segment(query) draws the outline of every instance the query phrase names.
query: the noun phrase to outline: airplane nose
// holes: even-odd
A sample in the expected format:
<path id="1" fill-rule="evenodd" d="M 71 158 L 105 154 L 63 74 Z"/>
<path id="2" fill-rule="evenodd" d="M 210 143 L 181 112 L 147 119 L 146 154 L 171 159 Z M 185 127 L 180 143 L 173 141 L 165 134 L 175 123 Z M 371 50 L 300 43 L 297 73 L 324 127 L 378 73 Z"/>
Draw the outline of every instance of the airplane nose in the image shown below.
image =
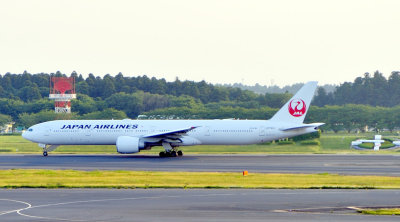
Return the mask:
<path id="1" fill-rule="evenodd" d="M 30 140 L 29 132 L 27 131 L 26 131 L 22 133 L 22 137 L 27 140 Z"/>
<path id="2" fill-rule="evenodd" d="M 26 136 L 26 131 L 22 133 L 22 137 L 25 139 L 27 139 Z"/>

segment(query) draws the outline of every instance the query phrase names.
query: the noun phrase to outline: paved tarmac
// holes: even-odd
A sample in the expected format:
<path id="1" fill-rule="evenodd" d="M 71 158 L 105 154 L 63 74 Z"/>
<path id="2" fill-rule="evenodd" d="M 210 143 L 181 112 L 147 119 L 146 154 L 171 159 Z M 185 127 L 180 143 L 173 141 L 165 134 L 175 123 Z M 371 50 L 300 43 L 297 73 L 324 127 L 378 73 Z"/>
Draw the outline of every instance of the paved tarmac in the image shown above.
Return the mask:
<path id="1" fill-rule="evenodd" d="M 182 157 L 170 158 L 159 158 L 158 155 L 80 155 L 50 154 L 46 157 L 39 155 L 0 155 L 0 169 L 26 168 L 41 169 L 66 169 L 89 170 L 134 170 L 157 171 L 204 171 L 239 172 L 246 170 L 252 172 L 275 173 L 330 173 L 360 175 L 379 175 L 400 176 L 400 155 L 294 155 L 186 155 Z"/>
<path id="2" fill-rule="evenodd" d="M 129 221 L 161 221 L 165 222 L 190 221 L 323 221 L 399 221 L 400 216 L 374 216 L 358 214 L 354 208 L 361 207 L 400 207 L 400 190 L 222 190 L 218 189 L 214 190 L 148 189 L 59 189 L 52 190 L 40 189 L 24 189 L 12 190 L 0 189 L 0 221 L 14 222 L 83 221 L 91 222 L 100 221 L 120 222 Z"/>

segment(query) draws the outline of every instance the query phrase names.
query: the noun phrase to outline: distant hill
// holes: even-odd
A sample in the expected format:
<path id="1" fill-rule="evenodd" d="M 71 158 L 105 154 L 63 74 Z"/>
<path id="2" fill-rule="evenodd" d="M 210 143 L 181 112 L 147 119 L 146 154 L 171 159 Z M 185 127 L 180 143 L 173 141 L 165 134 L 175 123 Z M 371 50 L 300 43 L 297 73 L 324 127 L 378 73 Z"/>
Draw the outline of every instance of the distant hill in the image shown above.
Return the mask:
<path id="1" fill-rule="evenodd" d="M 283 87 L 275 86 L 277 85 L 269 86 L 261 85 L 257 84 L 252 86 L 246 85 L 244 85 L 240 83 L 235 83 L 233 84 L 222 84 L 219 86 L 230 87 L 234 87 L 239 88 L 243 90 L 247 90 L 252 91 L 258 94 L 273 93 L 283 93 L 288 92 L 292 94 L 293 94 L 299 90 L 304 84 L 302 83 L 297 83 L 292 85 L 288 85 Z M 326 84 L 321 86 L 320 87 L 324 88 L 327 93 L 333 93 L 337 85 Z"/>

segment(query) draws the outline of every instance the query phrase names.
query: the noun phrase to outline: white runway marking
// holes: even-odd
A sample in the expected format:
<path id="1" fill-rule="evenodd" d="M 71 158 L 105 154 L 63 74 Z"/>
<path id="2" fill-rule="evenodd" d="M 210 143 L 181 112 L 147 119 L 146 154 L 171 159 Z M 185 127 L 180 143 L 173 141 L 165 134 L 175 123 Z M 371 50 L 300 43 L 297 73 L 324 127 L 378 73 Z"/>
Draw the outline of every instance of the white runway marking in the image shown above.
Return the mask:
<path id="1" fill-rule="evenodd" d="M 8 199 L 0 199 L 0 201 L 9 201 L 13 202 L 20 203 L 27 205 L 27 207 L 26 208 L 22 208 L 14 210 L 2 212 L 0 212 L 0 216 L 3 215 L 12 213 L 22 211 L 20 210 L 25 210 L 31 208 L 32 206 L 31 204 L 23 201 Z"/>
<path id="2" fill-rule="evenodd" d="M 11 201 L 21 203 L 28 205 L 27 207 L 19 209 L 4 212 L 0 213 L 0 217 L 2 215 L 13 213 L 16 213 L 22 216 L 30 218 L 40 219 L 53 220 L 62 221 L 81 222 L 85 222 L 92 221 L 94 220 L 77 220 L 60 218 L 44 217 L 31 215 L 23 213 L 20 212 L 23 211 L 38 208 L 57 206 L 81 203 L 105 202 L 110 201 L 136 200 L 146 199 L 150 199 L 173 198 L 179 198 L 184 196 L 178 195 L 171 195 L 169 196 L 147 197 L 140 197 L 126 198 L 104 199 L 92 200 L 78 201 L 64 202 L 34 206 L 33 206 L 29 203 L 21 201 L 16 200 L 4 199 L 0 199 L 1 200 Z M 219 196 L 232 196 L 237 194 L 208 194 L 206 195 L 190 195 L 185 197 L 198 197 Z M 99 221 L 100 220 L 96 220 L 94 221 Z"/>

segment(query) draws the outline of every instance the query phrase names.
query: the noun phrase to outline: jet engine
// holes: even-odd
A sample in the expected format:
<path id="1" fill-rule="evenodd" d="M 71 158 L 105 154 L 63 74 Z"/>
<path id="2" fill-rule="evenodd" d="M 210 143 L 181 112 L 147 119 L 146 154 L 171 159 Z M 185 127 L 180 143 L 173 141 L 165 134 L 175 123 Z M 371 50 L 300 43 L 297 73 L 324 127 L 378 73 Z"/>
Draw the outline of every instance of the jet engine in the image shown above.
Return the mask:
<path id="1" fill-rule="evenodd" d="M 138 137 L 125 136 L 121 136 L 117 138 L 116 144 L 117 152 L 125 154 L 130 153 L 136 153 L 140 151 L 140 149 L 146 148 L 144 142 L 139 139 Z"/>

